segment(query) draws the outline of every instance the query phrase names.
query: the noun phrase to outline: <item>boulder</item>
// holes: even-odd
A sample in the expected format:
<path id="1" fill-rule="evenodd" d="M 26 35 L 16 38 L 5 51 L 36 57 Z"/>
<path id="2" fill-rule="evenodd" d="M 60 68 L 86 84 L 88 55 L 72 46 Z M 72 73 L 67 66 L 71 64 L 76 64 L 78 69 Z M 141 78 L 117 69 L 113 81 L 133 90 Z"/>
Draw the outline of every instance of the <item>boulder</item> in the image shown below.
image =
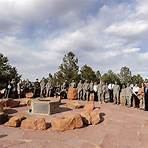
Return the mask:
<path id="1" fill-rule="evenodd" d="M 93 111 L 95 107 L 94 101 L 89 101 L 85 104 L 84 109 L 85 111 L 89 113 Z"/>
<path id="2" fill-rule="evenodd" d="M 33 98 L 33 93 L 32 92 L 28 92 L 27 94 L 26 92 L 26 98 Z"/>
<path id="3" fill-rule="evenodd" d="M 8 115 L 5 113 L 4 112 L 0 112 L 0 124 L 3 124 L 8 121 Z"/>
<path id="4" fill-rule="evenodd" d="M 0 104 L 0 112 L 3 112 L 4 111 L 4 107 L 3 104 Z"/>
<path id="5" fill-rule="evenodd" d="M 67 98 L 70 100 L 76 100 L 78 95 L 78 92 L 76 88 L 69 88 L 68 91 Z"/>
<path id="6" fill-rule="evenodd" d="M 93 110 L 90 114 L 91 124 L 93 125 L 97 125 L 100 121 L 100 114 L 99 109 L 97 109 Z"/>
<path id="7" fill-rule="evenodd" d="M 22 121 L 26 119 L 27 118 L 23 115 L 18 115 L 16 116 L 15 116 L 9 119 L 9 121 L 4 125 L 11 127 L 20 127 Z"/>
<path id="8" fill-rule="evenodd" d="M 82 103 L 81 105 L 79 101 L 75 100 L 70 100 L 66 103 L 66 107 L 72 109 L 78 109 L 83 107 Z"/>
<path id="9" fill-rule="evenodd" d="M 19 107 L 20 103 L 20 101 L 18 101 L 11 99 L 9 99 L 5 101 L 5 106 L 8 107 L 12 108 L 17 107 Z"/>
<path id="10" fill-rule="evenodd" d="M 59 131 L 63 131 L 70 130 L 83 127 L 83 122 L 80 114 L 71 112 L 72 113 L 68 113 L 66 114 L 61 117 L 56 117 L 52 119 L 51 124 L 53 130 Z"/>
<path id="11" fill-rule="evenodd" d="M 80 114 L 82 118 L 83 123 L 86 125 L 90 125 L 91 124 L 91 120 L 90 113 L 89 113 L 85 111 L 81 112 L 80 113 Z"/>
<path id="12" fill-rule="evenodd" d="M 28 118 L 22 121 L 21 124 L 21 128 L 23 129 L 27 129 L 42 130 L 46 130 L 47 128 L 45 120 L 45 118 L 37 118 L 31 117 L 29 118 Z"/>

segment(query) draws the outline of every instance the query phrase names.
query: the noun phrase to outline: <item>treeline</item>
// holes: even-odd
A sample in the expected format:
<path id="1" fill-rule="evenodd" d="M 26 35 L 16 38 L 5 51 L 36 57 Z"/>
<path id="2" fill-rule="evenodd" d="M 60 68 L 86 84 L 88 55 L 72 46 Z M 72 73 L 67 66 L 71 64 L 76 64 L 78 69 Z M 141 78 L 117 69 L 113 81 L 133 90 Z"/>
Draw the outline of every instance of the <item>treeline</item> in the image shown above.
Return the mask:
<path id="1" fill-rule="evenodd" d="M 18 81 L 19 83 L 19 81 L 21 77 L 21 75 L 19 75 L 16 68 L 10 65 L 7 57 L 5 57 L 1 52 L 0 55 L 0 90 L 6 87 L 9 81 L 12 81 L 10 80 L 15 79 L 16 84 Z"/>
<path id="2" fill-rule="evenodd" d="M 106 83 L 113 83 L 117 80 L 118 84 L 125 84 L 129 83 L 136 84 L 140 84 L 143 82 L 148 82 L 148 79 L 143 79 L 143 78 L 140 74 L 134 75 L 133 76 L 131 70 L 127 67 L 125 66 L 121 68 L 120 73 L 116 73 L 111 70 L 110 69 L 107 73 L 101 74 L 99 70 L 95 71 L 94 72 L 93 68 L 85 64 L 84 66 L 80 67 L 78 65 L 78 59 L 73 52 L 69 52 L 64 56 L 63 61 L 59 67 L 57 72 L 53 74 L 49 74 L 49 79 L 52 75 L 53 83 L 56 84 L 58 83 L 61 84 L 66 80 L 70 83 L 73 79 L 76 83 L 77 82 L 81 80 L 83 81 L 88 80 L 89 82 L 91 81 L 98 82 L 101 80 Z M 0 89 L 7 87 L 8 81 L 12 81 L 10 80 L 15 79 L 16 83 L 20 81 L 21 75 L 19 75 L 16 68 L 10 65 L 7 57 L 0 53 Z M 45 79 L 48 80 L 48 78 Z"/>
<path id="3" fill-rule="evenodd" d="M 111 70 L 110 69 L 107 73 L 101 74 L 99 70 L 95 71 L 94 72 L 93 68 L 85 64 L 85 65 L 80 68 L 78 65 L 78 59 L 73 52 L 69 52 L 64 56 L 62 64 L 59 66 L 59 70 L 54 74 L 52 76 L 53 82 L 56 83 L 58 83 L 57 82 L 61 84 L 66 80 L 70 83 L 73 79 L 76 83 L 77 82 L 81 80 L 84 81 L 86 80 L 96 82 L 102 81 L 109 84 L 110 83 L 114 83 L 116 80 L 120 85 L 123 84 L 127 85 L 126 84 L 128 83 L 133 84 L 137 84 L 139 85 L 144 82 L 148 82 L 148 79 L 144 79 L 140 74 L 134 75 L 132 75 L 132 73 L 130 69 L 126 66 L 125 66 L 120 69 L 120 73 L 116 73 Z M 50 75 L 51 77 L 51 74 Z"/>

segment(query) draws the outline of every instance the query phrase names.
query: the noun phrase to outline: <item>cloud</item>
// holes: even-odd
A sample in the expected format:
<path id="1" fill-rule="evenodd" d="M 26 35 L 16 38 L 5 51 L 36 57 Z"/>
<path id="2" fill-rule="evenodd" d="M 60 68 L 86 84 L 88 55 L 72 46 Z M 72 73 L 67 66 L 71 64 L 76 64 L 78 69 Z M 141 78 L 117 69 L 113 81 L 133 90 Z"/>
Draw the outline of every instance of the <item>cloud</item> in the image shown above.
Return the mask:
<path id="1" fill-rule="evenodd" d="M 37 77 L 41 78 L 42 76 L 46 75 L 50 72 L 53 73 L 57 70 L 58 66 L 62 61 L 63 56 L 69 51 L 74 51 L 79 59 L 79 65 L 88 64 L 96 70 L 99 70 L 103 73 L 110 69 L 114 70 L 115 72 L 119 72 L 120 68 L 125 65 L 130 66 L 134 73 L 140 73 L 144 76 L 148 75 L 148 69 L 146 65 L 148 58 L 148 53 L 146 50 L 147 46 L 146 41 L 147 41 L 148 23 L 147 19 L 148 9 L 146 4 L 148 4 L 146 0 L 138 1 L 130 1 L 130 3 L 122 0 L 118 1 L 114 0 L 107 1 L 89 0 L 49 0 L 51 1 L 45 0 L 0 0 L 0 12 L 2 17 L 0 19 L 0 51 L 9 57 L 12 64 L 17 67 L 20 73 L 22 73 L 24 78 L 28 77 L 33 80 Z"/>

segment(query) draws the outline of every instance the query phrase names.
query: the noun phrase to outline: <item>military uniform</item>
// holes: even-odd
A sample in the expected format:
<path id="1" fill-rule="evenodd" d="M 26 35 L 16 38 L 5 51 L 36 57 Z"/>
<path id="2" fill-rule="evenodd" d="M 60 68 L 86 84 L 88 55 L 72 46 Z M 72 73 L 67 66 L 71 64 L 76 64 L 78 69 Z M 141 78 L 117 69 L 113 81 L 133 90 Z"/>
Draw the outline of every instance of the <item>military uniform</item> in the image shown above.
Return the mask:
<path id="1" fill-rule="evenodd" d="M 117 85 L 117 82 L 113 87 L 113 100 L 115 104 L 119 104 L 120 103 L 119 99 L 119 95 L 120 87 L 121 86 Z"/>
<path id="2" fill-rule="evenodd" d="M 79 100 L 83 99 L 83 85 L 81 81 L 78 83 L 77 90 L 78 88 L 78 98 Z"/>
<path id="3" fill-rule="evenodd" d="M 50 97 L 52 93 L 52 81 L 50 80 L 49 79 L 46 85 L 46 97 Z"/>
<path id="4" fill-rule="evenodd" d="M 132 103 L 131 105 L 132 101 L 131 98 L 132 100 L 132 91 L 130 86 L 128 86 L 125 88 L 126 92 L 126 96 L 125 97 L 127 106 L 130 107 L 131 107 Z"/>
<path id="5" fill-rule="evenodd" d="M 120 104 L 123 106 L 127 105 L 126 104 L 126 88 L 124 86 L 121 91 L 120 98 Z"/>
<path id="6" fill-rule="evenodd" d="M 43 78 L 40 83 L 40 89 L 41 87 L 40 93 L 40 97 L 43 97 L 45 88 L 45 82 Z"/>
<path id="7" fill-rule="evenodd" d="M 89 85 L 89 100 L 94 100 L 94 83 L 92 81 Z"/>
<path id="8" fill-rule="evenodd" d="M 102 104 L 103 99 L 102 101 L 103 97 L 103 87 L 101 83 L 100 84 L 99 82 L 97 91 L 98 101 L 100 101 Z M 106 89 L 105 87 L 104 89 Z"/>
<path id="9" fill-rule="evenodd" d="M 89 86 L 90 86 L 88 82 L 86 81 L 83 86 L 83 100 L 89 100 Z"/>
<path id="10" fill-rule="evenodd" d="M 76 84 L 73 80 L 70 84 L 71 89 L 72 88 L 76 88 Z"/>

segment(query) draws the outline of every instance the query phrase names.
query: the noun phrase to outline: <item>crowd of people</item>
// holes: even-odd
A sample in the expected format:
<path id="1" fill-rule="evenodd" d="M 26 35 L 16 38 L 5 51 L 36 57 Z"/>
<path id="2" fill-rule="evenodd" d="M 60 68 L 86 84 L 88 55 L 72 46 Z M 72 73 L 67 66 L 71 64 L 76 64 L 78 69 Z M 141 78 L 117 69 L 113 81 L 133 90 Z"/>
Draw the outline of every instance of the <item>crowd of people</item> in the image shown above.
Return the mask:
<path id="1" fill-rule="evenodd" d="M 8 82 L 7 88 L 5 89 L 5 93 L 4 97 L 7 98 L 14 96 L 17 98 L 24 98 L 26 93 L 31 92 L 33 93 L 33 97 L 42 97 L 61 96 L 66 99 L 67 93 L 69 88 L 73 88 L 77 90 L 78 94 L 77 98 L 84 101 L 87 100 L 92 100 L 97 101 L 101 103 L 105 103 L 110 102 L 112 103 L 129 107 L 140 108 L 138 109 L 148 110 L 148 86 L 143 83 L 139 87 L 136 83 L 135 85 L 131 84 L 122 85 L 122 86 L 118 85 L 117 82 L 108 84 L 101 81 L 99 83 L 91 81 L 91 82 L 87 81 L 87 80 L 83 82 L 80 80 L 78 84 L 74 81 L 73 81 L 69 84 L 67 80 L 61 85 L 57 82 L 55 86 L 54 83 L 53 85 L 52 78 L 49 78 L 46 82 L 44 78 L 39 82 L 37 78 L 35 82 L 31 82 L 28 80 L 23 80 L 25 81 L 20 80 L 20 82 L 16 84 L 14 78 L 12 81 Z"/>

